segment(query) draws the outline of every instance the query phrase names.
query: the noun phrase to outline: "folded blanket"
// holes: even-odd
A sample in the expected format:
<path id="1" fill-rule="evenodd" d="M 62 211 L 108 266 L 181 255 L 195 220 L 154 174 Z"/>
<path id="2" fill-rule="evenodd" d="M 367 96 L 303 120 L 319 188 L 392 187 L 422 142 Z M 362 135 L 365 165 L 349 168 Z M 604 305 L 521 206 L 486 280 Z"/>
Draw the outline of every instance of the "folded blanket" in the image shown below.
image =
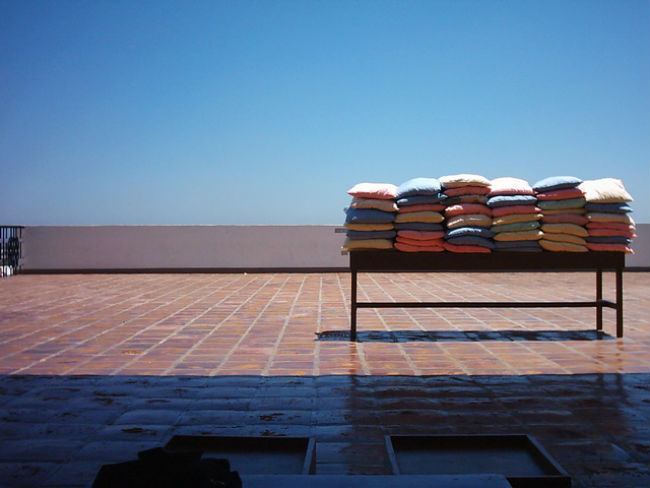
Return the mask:
<path id="1" fill-rule="evenodd" d="M 436 204 L 426 204 L 414 205 L 398 207 L 398 212 L 403 213 L 423 211 L 427 211 L 442 212 L 447 206 L 442 204 L 438 203 Z"/>
<path id="2" fill-rule="evenodd" d="M 351 239 L 393 239 L 396 235 L 396 231 L 392 230 L 380 231 L 364 231 L 346 230 L 346 236 Z"/>
<path id="3" fill-rule="evenodd" d="M 506 206 L 528 205 L 532 205 L 536 204 L 537 200 L 536 196 L 523 194 L 521 195 L 502 195 L 492 196 L 488 198 L 487 205 L 492 208 Z"/>
<path id="4" fill-rule="evenodd" d="M 447 228 L 451 229 L 459 227 L 472 227 L 476 226 L 483 227 L 490 227 L 492 223 L 492 218 L 486 215 L 482 214 L 471 214 L 467 215 L 461 215 L 453 217 L 447 220 L 446 224 Z"/>
<path id="5" fill-rule="evenodd" d="M 486 247 L 469 245 L 456 245 L 445 242 L 444 249 L 451 252 L 462 253 L 490 253 L 492 250 Z"/>
<path id="6" fill-rule="evenodd" d="M 575 208 L 583 208 L 585 205 L 585 200 L 583 196 L 578 198 L 567 199 L 561 200 L 552 200 L 538 201 L 538 206 L 543 210 L 541 211 L 548 210 L 566 209 Z"/>
<path id="7" fill-rule="evenodd" d="M 492 213 L 493 217 L 499 217 L 508 215 L 523 214 L 529 214 L 540 213 L 541 209 L 533 204 L 531 205 L 511 205 L 499 207 L 492 207 Z"/>
<path id="8" fill-rule="evenodd" d="M 632 212 L 632 208 L 625 202 L 609 203 L 605 203 L 587 202 L 585 206 L 588 212 L 601 213 L 627 213 Z"/>
<path id="9" fill-rule="evenodd" d="M 455 188 L 469 186 L 488 187 L 490 184 L 490 180 L 480 175 L 470 174 L 457 174 L 453 175 L 448 175 L 437 178 L 445 188 Z"/>
<path id="10" fill-rule="evenodd" d="M 543 239 L 539 241 L 541 246 L 547 251 L 562 252 L 588 252 L 589 249 L 585 246 L 566 242 L 556 242 Z"/>
<path id="11" fill-rule="evenodd" d="M 582 215 L 572 214 L 568 214 L 560 213 L 562 214 L 548 215 L 543 215 L 542 219 L 544 223 L 571 223 L 577 225 L 583 226 L 588 223 L 588 219 Z"/>
<path id="12" fill-rule="evenodd" d="M 588 233 L 585 227 L 580 226 L 573 224 L 568 223 L 566 224 L 542 224 L 542 230 L 545 234 L 548 233 L 556 233 L 569 234 L 581 237 L 587 237 Z"/>
<path id="13" fill-rule="evenodd" d="M 505 215 L 497 218 L 493 218 L 493 225 L 498 225 L 511 224 L 521 222 L 527 222 L 536 221 L 542 219 L 543 215 L 540 213 L 534 213 L 530 214 L 517 214 Z"/>
<path id="14" fill-rule="evenodd" d="M 540 223 L 537 221 L 530 221 L 528 222 L 520 222 L 508 224 L 497 225 L 493 225 L 490 229 L 496 234 L 500 233 L 517 232 L 532 230 L 540 228 Z"/>
<path id="15" fill-rule="evenodd" d="M 579 198 L 583 198 L 584 196 L 583 192 L 577 188 L 571 188 L 565 189 L 551 191 L 537 194 L 538 200 L 543 201 L 561 200 Z"/>
<path id="16" fill-rule="evenodd" d="M 397 236 L 396 242 L 413 246 L 427 247 L 436 246 L 441 247 L 444 243 L 443 239 L 439 238 L 423 240 L 419 239 L 412 239 L 400 236 Z"/>
<path id="17" fill-rule="evenodd" d="M 376 209 L 388 212 L 395 212 L 399 209 L 396 204 L 393 200 L 388 200 L 374 199 L 354 197 L 350 205 L 351 208 L 357 208 Z"/>
<path id="18" fill-rule="evenodd" d="M 621 180 L 612 178 L 601 178 L 603 179 L 585 181 L 578 186 L 585 194 L 586 202 L 607 203 L 627 202 L 634 200 L 626 190 Z"/>
<path id="19" fill-rule="evenodd" d="M 371 231 L 377 231 L 392 230 L 394 227 L 393 223 L 379 224 L 363 224 L 365 223 L 357 224 L 348 223 L 344 224 L 345 229 L 356 231 L 362 231 L 366 232 Z"/>
<path id="20" fill-rule="evenodd" d="M 443 225 L 439 223 L 410 222 L 405 222 L 403 223 L 395 223 L 394 228 L 398 230 L 405 230 L 428 231 L 443 231 Z"/>
<path id="21" fill-rule="evenodd" d="M 493 215 L 491 209 L 485 205 L 477 204 L 459 204 L 455 205 L 449 206 L 445 209 L 445 216 L 448 218 L 453 217 L 458 215 L 475 214 L 484 214 L 489 216 Z"/>
<path id="22" fill-rule="evenodd" d="M 464 226 L 456 228 L 447 230 L 445 237 L 450 238 L 465 236 L 477 236 L 487 238 L 492 238 L 495 234 L 489 228 L 474 226 Z"/>
<path id="23" fill-rule="evenodd" d="M 453 205 L 461 203 L 475 203 L 486 204 L 488 199 L 486 195 L 461 195 L 459 196 L 449 197 L 443 202 L 447 205 Z"/>
<path id="24" fill-rule="evenodd" d="M 544 234 L 541 230 L 537 229 L 536 230 L 532 230 L 516 232 L 503 232 L 495 235 L 493 240 L 502 241 L 517 241 L 534 240 L 538 240 L 542 238 Z"/>
<path id="25" fill-rule="evenodd" d="M 622 236 L 590 236 L 586 238 L 586 242 L 592 243 L 596 243 L 623 244 L 627 245 L 631 244 L 632 240 L 630 238 Z"/>
<path id="26" fill-rule="evenodd" d="M 587 217 L 590 222 L 612 222 L 635 225 L 635 223 L 629 214 L 601 213 L 588 213 Z"/>
<path id="27" fill-rule="evenodd" d="M 444 237 L 445 233 L 442 231 L 427 231 L 405 230 L 398 230 L 398 236 L 410 239 L 417 240 L 421 240 L 440 239 Z"/>
<path id="28" fill-rule="evenodd" d="M 415 222 L 436 223 L 441 223 L 444 219 L 443 215 L 437 212 L 429 211 L 419 211 L 421 212 L 416 212 L 398 213 L 395 219 L 395 223 Z"/>
<path id="29" fill-rule="evenodd" d="M 528 182 L 522 179 L 511 177 L 502 177 L 491 180 L 489 196 L 502 195 L 534 195 L 533 189 Z"/>
<path id="30" fill-rule="evenodd" d="M 594 251 L 610 251 L 623 252 L 629 254 L 634 254 L 634 251 L 630 247 L 623 244 L 617 244 L 595 243 L 587 243 L 586 245 L 589 250 Z"/>
<path id="31" fill-rule="evenodd" d="M 397 195 L 397 186 L 389 183 L 371 183 L 365 182 L 363 183 L 359 183 L 350 188 L 347 193 L 355 197 L 379 199 L 395 199 Z"/>
<path id="32" fill-rule="evenodd" d="M 414 246 L 406 244 L 399 242 L 395 242 L 395 248 L 401 251 L 408 252 L 441 252 L 446 249 L 442 246 Z"/>
<path id="33" fill-rule="evenodd" d="M 391 249 L 393 246 L 393 239 L 352 239 L 346 238 L 346 239 L 342 247 L 347 250 L 360 249 Z"/>
<path id="34" fill-rule="evenodd" d="M 454 237 L 446 239 L 446 243 L 451 244 L 456 246 L 463 245 L 476 246 L 485 247 L 490 249 L 494 249 L 494 243 L 491 239 L 483 237 L 477 236 L 465 235 L 467 236 Z"/>
<path id="35" fill-rule="evenodd" d="M 450 197 L 466 195 L 487 195 L 490 191 L 489 187 L 471 186 L 462 186 L 464 187 L 450 188 L 445 190 L 444 193 Z"/>
<path id="36" fill-rule="evenodd" d="M 390 212 L 386 212 L 374 209 L 365 209 L 349 208 L 346 213 L 346 217 L 345 222 L 348 223 L 358 224 L 363 223 L 386 223 L 393 222 L 396 213 Z"/>
<path id="37" fill-rule="evenodd" d="M 398 207 L 408 206 L 413 205 L 430 204 L 434 204 L 439 203 L 444 201 L 448 198 L 444 193 L 440 193 L 433 195 L 417 195 L 405 197 L 397 199 L 397 203 Z"/>
<path id="38" fill-rule="evenodd" d="M 579 245 L 586 245 L 586 241 L 585 238 L 576 236 L 572 234 L 554 233 L 544 233 L 544 240 L 558 242 L 566 242 Z"/>

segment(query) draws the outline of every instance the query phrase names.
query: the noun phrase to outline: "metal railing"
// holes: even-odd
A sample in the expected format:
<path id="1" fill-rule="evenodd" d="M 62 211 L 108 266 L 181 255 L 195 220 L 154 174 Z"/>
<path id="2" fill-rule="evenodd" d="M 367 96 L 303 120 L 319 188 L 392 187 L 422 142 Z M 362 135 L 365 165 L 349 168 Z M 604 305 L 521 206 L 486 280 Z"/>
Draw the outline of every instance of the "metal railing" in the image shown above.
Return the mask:
<path id="1" fill-rule="evenodd" d="M 0 277 L 10 276 L 19 272 L 21 253 L 22 226 L 0 226 Z"/>

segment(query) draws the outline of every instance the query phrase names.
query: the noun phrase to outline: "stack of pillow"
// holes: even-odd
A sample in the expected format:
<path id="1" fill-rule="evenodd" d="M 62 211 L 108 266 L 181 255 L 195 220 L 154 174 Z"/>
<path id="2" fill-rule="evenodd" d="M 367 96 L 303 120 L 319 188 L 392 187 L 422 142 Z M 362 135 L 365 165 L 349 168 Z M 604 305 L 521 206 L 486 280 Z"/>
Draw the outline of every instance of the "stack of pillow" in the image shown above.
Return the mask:
<path id="1" fill-rule="evenodd" d="M 486 205 L 487 195 L 490 191 L 490 181 L 483 176 L 470 174 L 459 174 L 440 177 L 440 181 L 444 188 L 444 192 L 447 197 L 445 201 L 445 249 L 452 252 L 490 252 L 495 247 L 492 238 L 494 234 L 490 229 L 492 222 L 492 213 L 490 208 Z"/>
<path id="2" fill-rule="evenodd" d="M 411 179 L 401 184 L 397 189 L 396 196 L 398 212 L 395 218 L 395 228 L 397 232 L 395 246 L 398 250 L 410 252 L 429 251 L 443 251 L 444 237 L 443 223 L 444 218 L 441 212 L 444 208 L 443 202 L 447 197 L 442 191 L 442 184 L 435 178 L 420 177 Z"/>
<path id="3" fill-rule="evenodd" d="M 578 186 L 583 182 L 578 178 L 571 176 L 555 176 L 543 179 L 533 185 L 538 201 L 538 205 L 542 210 L 542 218 L 543 224 L 542 229 L 544 236 L 539 242 L 544 249 L 550 251 L 581 252 L 588 252 L 585 239 L 588 234 L 585 226 L 587 222 L 585 215 L 585 200 L 584 193 Z"/>
<path id="4" fill-rule="evenodd" d="M 596 180 L 585 181 L 578 187 L 584 192 L 586 200 L 586 212 L 588 236 L 586 240 L 586 247 L 593 251 L 618 251 L 628 253 L 634 253 L 630 247 L 631 241 L 635 236 L 635 224 L 629 214 L 632 210 L 628 203 L 633 200 L 631 196 L 626 190 L 621 180 L 612 178 L 604 178 Z"/>
<path id="5" fill-rule="evenodd" d="M 345 227 L 347 236 L 343 248 L 348 250 L 357 249 L 393 249 L 393 243 L 396 233 L 394 229 L 394 222 L 397 209 L 395 201 L 398 189 L 395 185 L 387 183 L 359 183 L 352 187 L 348 192 L 353 198 L 346 212 Z"/>
<path id="6" fill-rule="evenodd" d="M 495 250 L 502 251 L 542 251 L 538 241 L 542 238 L 543 233 L 540 229 L 541 210 L 537 205 L 537 199 L 533 189 L 526 180 L 510 177 L 502 177 L 491 180 L 487 204 L 491 208 L 493 220 L 491 229 L 494 233 Z"/>

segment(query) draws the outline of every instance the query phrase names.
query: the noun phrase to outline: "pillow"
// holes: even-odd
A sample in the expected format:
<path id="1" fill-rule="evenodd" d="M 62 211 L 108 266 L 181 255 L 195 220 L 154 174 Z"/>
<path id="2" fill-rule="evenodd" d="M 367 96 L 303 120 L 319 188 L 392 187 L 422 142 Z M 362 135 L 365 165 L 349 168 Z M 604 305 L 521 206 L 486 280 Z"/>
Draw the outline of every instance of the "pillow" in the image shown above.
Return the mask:
<path id="1" fill-rule="evenodd" d="M 513 205 L 513 206 L 526 205 L 533 205 L 537 203 L 537 198 L 532 195 L 499 195 L 488 198 L 487 205 L 492 208 Z"/>
<path id="2" fill-rule="evenodd" d="M 490 181 L 483 176 L 471 174 L 457 174 L 455 175 L 451 175 L 443 176 L 439 178 L 440 183 L 446 188 L 455 188 L 467 186 L 487 187 L 490 186 Z"/>
<path id="3" fill-rule="evenodd" d="M 614 222 L 590 222 L 585 225 L 589 229 L 603 229 L 622 230 L 620 231 L 629 230 L 635 230 L 635 226 L 630 224 Z"/>
<path id="4" fill-rule="evenodd" d="M 541 246 L 547 251 L 562 252 L 588 252 L 588 248 L 586 246 L 565 242 L 556 242 L 543 239 L 539 241 Z"/>
<path id="5" fill-rule="evenodd" d="M 537 250 L 541 250 L 538 240 L 520 240 L 518 241 L 494 241 L 495 249 L 506 250 L 513 250 L 521 248 L 536 248 Z"/>
<path id="6" fill-rule="evenodd" d="M 586 242 L 595 243 L 601 243 L 620 244 L 624 244 L 629 245 L 633 241 L 629 238 L 624 236 L 590 236 L 586 238 Z"/>
<path id="7" fill-rule="evenodd" d="M 403 237 L 414 240 L 422 240 L 437 239 L 441 238 L 445 235 L 443 231 L 427 231 L 405 230 L 398 230 L 398 237 Z"/>
<path id="8" fill-rule="evenodd" d="M 399 209 L 396 204 L 393 200 L 388 200 L 374 199 L 354 197 L 349 207 L 356 208 L 372 208 L 384 211 L 391 212 L 395 212 Z"/>
<path id="9" fill-rule="evenodd" d="M 494 237 L 494 232 L 487 228 L 481 227 L 466 226 L 453 229 L 447 231 L 445 235 L 446 238 L 451 238 L 465 236 L 478 236 L 488 238 Z"/>
<path id="10" fill-rule="evenodd" d="M 580 197 L 576 198 L 561 200 L 554 200 L 538 201 L 538 206 L 543 210 L 541 211 L 548 210 L 566 209 L 573 208 L 583 208 L 585 205 L 585 197 Z"/>
<path id="11" fill-rule="evenodd" d="M 543 215 L 542 221 L 545 223 L 551 224 L 556 223 L 570 223 L 582 226 L 586 225 L 588 223 L 588 219 L 582 215 L 568 214 L 557 214 L 555 215 Z"/>
<path id="12" fill-rule="evenodd" d="M 466 245 L 486 247 L 487 248 L 492 249 L 494 248 L 494 244 L 492 240 L 488 238 L 477 236 L 465 235 L 467 236 L 454 237 L 446 240 L 447 243 L 454 245 Z"/>
<path id="13" fill-rule="evenodd" d="M 442 222 L 444 219 L 443 215 L 437 212 L 427 211 L 418 212 L 398 213 L 395 219 L 395 223 L 413 222 L 417 222 L 438 223 Z"/>
<path id="14" fill-rule="evenodd" d="M 445 190 L 444 193 L 450 197 L 454 196 L 471 195 L 485 195 L 489 193 L 489 187 L 473 186 L 463 186 L 456 188 L 450 188 Z"/>
<path id="15" fill-rule="evenodd" d="M 381 199 L 392 199 L 396 198 L 397 192 L 397 186 L 389 183 L 371 183 L 366 182 L 362 183 L 358 183 L 348 190 L 347 193 L 355 197 Z"/>
<path id="16" fill-rule="evenodd" d="M 536 240 L 540 240 L 543 236 L 543 232 L 538 229 L 534 230 L 515 232 L 505 232 L 494 235 L 494 240 L 503 241 L 513 241 Z"/>
<path id="17" fill-rule="evenodd" d="M 626 224 L 630 225 L 630 224 L 634 225 L 635 223 L 633 219 L 627 214 L 603 213 L 588 213 L 587 216 L 590 222 L 613 222 Z"/>
<path id="18" fill-rule="evenodd" d="M 490 227 L 492 223 L 492 218 L 486 215 L 482 214 L 470 214 L 466 215 L 461 215 L 453 217 L 447 221 L 447 227 L 451 229 L 459 227 L 472 226 L 486 227 Z"/>
<path id="19" fill-rule="evenodd" d="M 584 246 L 586 243 L 585 238 L 579 237 L 574 235 L 561 233 L 544 233 L 544 240 L 558 242 L 566 242 Z"/>
<path id="20" fill-rule="evenodd" d="M 442 191 L 442 185 L 437 179 L 433 178 L 418 177 L 409 180 L 401 184 L 397 189 L 397 199 L 415 195 L 436 195 Z"/>
<path id="21" fill-rule="evenodd" d="M 566 209 L 546 209 L 542 212 L 544 216 L 548 215 L 567 214 L 583 215 L 586 214 L 585 208 L 568 208 Z"/>
<path id="22" fill-rule="evenodd" d="M 394 222 L 395 214 L 391 212 L 386 212 L 374 209 L 361 209 L 349 208 L 346 214 L 346 223 L 385 223 Z"/>
<path id="23" fill-rule="evenodd" d="M 553 176 L 542 179 L 533 185 L 533 189 L 537 192 L 541 193 L 564 189 L 577 187 L 582 181 L 581 179 L 571 176 Z"/>
<path id="24" fill-rule="evenodd" d="M 442 202 L 448 198 L 444 193 L 438 193 L 433 195 L 418 195 L 401 198 L 397 199 L 397 204 L 399 207 L 404 206 L 416 205 L 427 204 L 436 204 Z"/>
<path id="25" fill-rule="evenodd" d="M 449 197 L 443 202 L 448 205 L 452 205 L 462 203 L 475 203 L 486 204 L 488 199 L 486 195 L 462 195 L 458 196 Z"/>
<path id="26" fill-rule="evenodd" d="M 491 249 L 482 246 L 468 245 L 456 245 L 445 242 L 444 249 L 451 252 L 462 253 L 490 253 Z"/>
<path id="27" fill-rule="evenodd" d="M 396 242 L 416 246 L 437 246 L 441 247 L 443 244 L 443 240 L 440 238 L 436 238 L 424 240 L 420 239 L 412 239 L 405 237 L 397 236 Z"/>
<path id="28" fill-rule="evenodd" d="M 638 236 L 631 230 L 600 229 L 597 228 L 595 229 L 588 229 L 589 236 L 617 236 L 626 237 L 632 239 Z"/>
<path id="29" fill-rule="evenodd" d="M 351 230 L 347 229 L 346 232 L 347 237 L 351 239 L 393 239 L 396 235 L 396 230 L 372 231 L 363 231 Z"/>
<path id="30" fill-rule="evenodd" d="M 349 230 L 362 231 L 377 231 L 392 230 L 394 227 L 392 223 L 380 224 L 369 224 L 361 223 L 357 224 L 349 223 L 345 223 L 344 227 Z"/>
<path id="31" fill-rule="evenodd" d="M 578 186 L 585 194 L 586 202 L 608 203 L 612 203 L 633 201 L 632 197 L 626 190 L 621 180 L 613 178 L 604 178 L 602 179 L 585 181 Z"/>
<path id="32" fill-rule="evenodd" d="M 581 237 L 585 237 L 588 236 L 588 232 L 585 227 L 584 227 L 569 223 L 563 223 L 561 224 L 543 224 L 542 229 L 543 233 L 559 233 L 570 234 Z"/>
<path id="33" fill-rule="evenodd" d="M 536 221 L 530 222 L 522 222 L 492 226 L 491 229 L 495 234 L 499 233 L 508 232 L 517 232 L 537 229 L 540 227 L 540 223 Z"/>
<path id="34" fill-rule="evenodd" d="M 493 225 L 504 225 L 517 223 L 522 222 L 530 222 L 539 220 L 544 216 L 540 213 L 532 213 L 530 214 L 517 214 L 507 215 L 496 218 L 493 219 Z"/>
<path id="35" fill-rule="evenodd" d="M 447 218 L 452 217 L 457 215 L 468 214 L 483 214 L 491 216 L 492 214 L 491 209 L 485 205 L 477 204 L 459 204 L 455 205 L 449 206 L 445 209 L 445 215 Z"/>
<path id="36" fill-rule="evenodd" d="M 634 251 L 628 246 L 621 244 L 616 244 L 594 243 L 587 243 L 586 245 L 589 250 L 594 251 L 614 251 L 623 252 L 629 254 L 634 254 Z"/>
<path id="37" fill-rule="evenodd" d="M 429 231 L 443 231 L 443 225 L 439 223 L 412 222 L 405 222 L 403 223 L 395 223 L 395 229 L 400 230 L 406 230 Z"/>
<path id="38" fill-rule="evenodd" d="M 398 208 L 398 212 L 403 213 L 422 211 L 430 211 L 439 212 L 443 211 L 446 207 L 445 205 L 436 203 L 437 204 L 423 204 L 417 205 L 403 206 Z"/>
<path id="39" fill-rule="evenodd" d="M 632 208 L 628 204 L 624 202 L 610 203 L 600 203 L 588 202 L 585 206 L 587 211 L 591 212 L 610 213 L 627 213 L 632 212 Z"/>
<path id="40" fill-rule="evenodd" d="M 496 207 L 492 208 L 492 213 L 493 217 L 497 217 L 514 214 L 529 214 L 540 213 L 541 209 L 535 205 L 514 205 L 508 206 Z"/>
<path id="41" fill-rule="evenodd" d="M 568 188 L 570 189 L 565 189 L 550 191 L 542 193 L 538 193 L 537 196 L 538 200 L 562 200 L 574 198 L 580 198 L 584 196 L 583 192 L 577 188 Z"/>
<path id="42" fill-rule="evenodd" d="M 440 252 L 444 251 L 444 247 L 442 245 L 420 246 L 415 246 L 403 243 L 396 242 L 394 247 L 400 251 L 409 252 Z"/>
<path id="43" fill-rule="evenodd" d="M 543 249 L 539 245 L 537 246 L 519 246 L 508 249 L 502 248 L 495 248 L 495 251 L 500 252 L 543 252 Z"/>
<path id="44" fill-rule="evenodd" d="M 391 249 L 393 246 L 393 241 L 390 239 L 363 239 L 359 240 L 346 238 L 346 239 L 343 245 L 343 249 L 351 250 L 356 249 Z"/>
<path id="45" fill-rule="evenodd" d="M 490 184 L 491 189 L 489 194 L 490 196 L 501 195 L 533 195 L 534 191 L 527 181 L 518 178 L 508 177 L 500 177 L 492 180 Z"/>

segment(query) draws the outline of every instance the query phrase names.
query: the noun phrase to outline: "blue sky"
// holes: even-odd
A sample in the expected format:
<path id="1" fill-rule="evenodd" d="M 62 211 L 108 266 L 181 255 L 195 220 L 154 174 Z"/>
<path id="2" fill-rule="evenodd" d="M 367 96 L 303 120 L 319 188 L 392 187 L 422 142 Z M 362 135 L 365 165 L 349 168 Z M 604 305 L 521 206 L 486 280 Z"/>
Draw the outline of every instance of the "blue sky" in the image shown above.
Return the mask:
<path id="1" fill-rule="evenodd" d="M 141 1 L 5 1 L 0 4 L 0 160 L 2 184 L 1 224 L 50 225 L 157 224 L 341 224 L 349 198 L 345 191 L 359 181 L 402 182 L 412 177 L 471 172 L 491 177 L 516 176 L 534 182 L 546 176 L 570 174 L 586 179 L 620 177 L 633 197 L 636 222 L 650 222 L 650 42 L 648 1 L 454 1 L 159 1 Z"/>

